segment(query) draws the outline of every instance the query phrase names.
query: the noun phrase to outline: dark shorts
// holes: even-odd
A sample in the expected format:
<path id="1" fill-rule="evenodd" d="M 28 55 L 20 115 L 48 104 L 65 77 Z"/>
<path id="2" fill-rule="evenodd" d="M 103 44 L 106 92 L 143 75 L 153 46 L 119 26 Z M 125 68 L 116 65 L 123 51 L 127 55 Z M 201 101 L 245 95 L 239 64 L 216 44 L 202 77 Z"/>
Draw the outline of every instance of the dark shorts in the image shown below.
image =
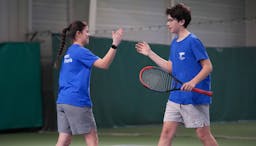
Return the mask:
<path id="1" fill-rule="evenodd" d="M 58 132 L 61 133 L 66 133 L 74 135 L 85 134 L 89 133 L 92 130 L 90 129 L 95 129 L 96 131 L 96 124 L 92 110 L 92 108 L 86 107 L 80 107 L 64 104 L 57 104 L 57 114 L 58 128 Z"/>

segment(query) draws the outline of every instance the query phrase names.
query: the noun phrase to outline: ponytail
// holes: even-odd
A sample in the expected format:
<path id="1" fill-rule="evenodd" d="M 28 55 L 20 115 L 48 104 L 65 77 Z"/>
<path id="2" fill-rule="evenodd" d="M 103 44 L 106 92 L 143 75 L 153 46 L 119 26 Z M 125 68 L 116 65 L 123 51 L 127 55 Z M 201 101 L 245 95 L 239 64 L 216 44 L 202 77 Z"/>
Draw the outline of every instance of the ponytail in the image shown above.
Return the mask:
<path id="1" fill-rule="evenodd" d="M 60 65 L 60 61 L 62 56 L 65 51 L 66 47 L 65 48 L 66 42 L 66 37 L 68 32 L 68 36 L 73 40 L 75 40 L 77 30 L 78 31 L 82 32 L 81 31 L 85 28 L 83 27 L 87 26 L 86 22 L 78 21 L 73 21 L 75 22 L 71 23 L 68 27 L 63 29 L 62 31 L 60 47 L 58 50 L 58 51 L 55 63 L 54 64 L 54 68 L 58 69 Z"/>
<path id="2" fill-rule="evenodd" d="M 64 49 L 66 42 L 66 35 L 68 30 L 69 32 L 69 27 L 65 28 L 64 28 L 62 32 L 61 38 L 60 49 L 59 47 L 58 51 L 55 63 L 54 64 L 54 68 L 58 69 L 59 67 L 60 62 L 63 51 L 64 53 Z"/>

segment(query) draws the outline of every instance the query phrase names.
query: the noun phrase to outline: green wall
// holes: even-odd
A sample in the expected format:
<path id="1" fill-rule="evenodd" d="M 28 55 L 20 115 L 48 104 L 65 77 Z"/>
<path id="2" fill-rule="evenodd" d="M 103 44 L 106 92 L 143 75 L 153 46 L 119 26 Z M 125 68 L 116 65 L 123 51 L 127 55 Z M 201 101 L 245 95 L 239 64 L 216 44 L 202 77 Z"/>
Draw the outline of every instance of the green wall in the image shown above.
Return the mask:
<path id="1" fill-rule="evenodd" d="M 0 123 L 0 130 L 41 127 L 42 125 L 42 112 L 41 93 L 40 60 L 40 48 L 39 43 L 1 43 L 0 46 L 0 84 L 0 100 L 1 98 L 0 107 L 0 116 L 1 114 Z"/>
<path id="2" fill-rule="evenodd" d="M 215 93 L 213 97 L 213 102 L 211 111 L 212 121 L 226 121 L 249 120 L 256 120 L 256 107 L 255 109 L 256 101 L 256 86 L 254 85 L 256 80 L 256 60 L 255 56 L 256 52 L 256 47 L 237 47 L 235 48 L 223 48 L 219 49 L 213 48 L 208 48 L 207 50 L 212 61 L 214 69 L 212 73 L 212 88 Z"/>
<path id="3" fill-rule="evenodd" d="M 94 110 L 96 118 L 98 124 L 106 126 L 121 125 L 144 124 L 159 123 L 162 119 L 167 99 L 168 93 L 156 93 L 144 88 L 139 81 L 139 72 L 141 68 L 147 65 L 154 65 L 147 57 L 137 53 L 135 49 L 135 43 L 126 41 L 122 42 L 117 51 L 116 57 L 111 66 L 108 70 L 102 70 L 94 68 L 92 76 L 91 85 L 92 96 L 95 106 Z M 103 57 L 112 42 L 110 40 L 102 42 L 100 38 L 95 38 L 94 40 L 88 48 L 91 48 L 94 53 L 102 57 Z M 157 48 L 157 53 L 168 58 L 168 49 L 163 46 L 153 45 L 153 48 Z"/>

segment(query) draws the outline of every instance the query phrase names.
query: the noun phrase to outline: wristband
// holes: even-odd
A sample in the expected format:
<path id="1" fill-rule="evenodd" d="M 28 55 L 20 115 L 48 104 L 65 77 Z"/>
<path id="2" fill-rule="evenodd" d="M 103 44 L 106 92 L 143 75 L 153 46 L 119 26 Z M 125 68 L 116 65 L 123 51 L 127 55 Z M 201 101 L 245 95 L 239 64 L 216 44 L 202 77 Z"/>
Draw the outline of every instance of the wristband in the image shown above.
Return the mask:
<path id="1" fill-rule="evenodd" d="M 112 44 L 111 48 L 116 49 L 117 49 L 117 46 Z"/>

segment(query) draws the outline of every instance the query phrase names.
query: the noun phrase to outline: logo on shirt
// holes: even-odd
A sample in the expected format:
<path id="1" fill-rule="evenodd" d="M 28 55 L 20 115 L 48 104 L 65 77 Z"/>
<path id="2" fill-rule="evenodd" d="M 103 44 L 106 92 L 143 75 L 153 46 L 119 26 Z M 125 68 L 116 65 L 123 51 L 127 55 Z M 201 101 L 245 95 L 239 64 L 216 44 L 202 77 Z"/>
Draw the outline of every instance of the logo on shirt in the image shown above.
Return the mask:
<path id="1" fill-rule="evenodd" d="M 68 54 L 64 56 L 64 63 L 71 63 L 72 61 L 72 59 L 69 54 Z"/>
<path id="2" fill-rule="evenodd" d="M 185 52 L 179 52 L 179 58 L 180 60 L 184 60 L 185 58 Z"/>

